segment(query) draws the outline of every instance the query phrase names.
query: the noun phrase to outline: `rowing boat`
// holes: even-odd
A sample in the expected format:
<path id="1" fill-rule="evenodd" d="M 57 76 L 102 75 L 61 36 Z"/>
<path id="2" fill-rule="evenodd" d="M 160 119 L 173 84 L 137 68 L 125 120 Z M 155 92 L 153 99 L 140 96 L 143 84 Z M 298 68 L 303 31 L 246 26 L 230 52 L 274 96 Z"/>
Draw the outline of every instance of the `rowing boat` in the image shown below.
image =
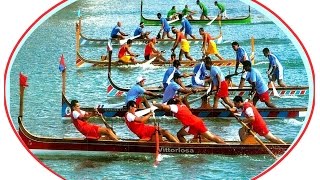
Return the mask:
<path id="1" fill-rule="evenodd" d="M 225 19 L 216 18 L 212 23 L 213 24 L 218 24 L 219 20 L 220 21 L 224 24 L 250 24 L 251 22 L 251 10 L 249 5 L 248 11 L 248 15 L 246 16 L 237 17 L 233 18 Z M 149 19 L 144 17 L 143 14 L 143 0 L 141 0 L 140 20 L 142 22 L 146 25 L 149 26 L 160 26 L 160 20 L 158 19 Z M 190 23 L 194 25 L 207 25 L 212 20 L 189 20 Z M 180 21 L 176 21 L 176 22 L 171 23 L 171 25 L 180 25 Z"/>
<path id="2" fill-rule="evenodd" d="M 27 82 L 20 77 L 20 106 L 18 118 L 18 122 L 19 126 L 18 133 L 25 146 L 31 150 L 58 151 L 94 151 L 105 152 L 109 151 L 118 152 L 131 152 L 150 153 L 154 153 L 156 145 L 156 142 L 151 141 L 145 142 L 138 139 L 121 139 L 120 141 L 106 140 L 93 140 L 84 138 L 72 137 L 63 138 L 45 137 L 33 135 L 25 128 L 23 120 L 23 100 L 25 87 L 27 86 Z M 250 155 L 269 154 L 260 144 L 242 144 L 236 141 L 226 141 L 226 144 L 218 144 L 210 142 L 201 142 L 179 143 L 169 142 L 162 138 L 159 143 L 160 147 L 160 153 L 177 154 L 211 154 L 234 155 Z M 265 143 L 268 148 L 275 154 L 284 154 L 290 146 L 290 144 L 281 145 L 277 144 Z"/>
<path id="3" fill-rule="evenodd" d="M 76 39 L 79 43 L 80 46 L 106 46 L 111 39 L 112 46 L 113 45 L 118 46 L 120 45 L 120 41 L 118 38 L 106 39 L 90 38 L 84 35 L 81 31 L 82 27 L 81 26 L 81 19 L 80 17 L 78 21 L 76 24 Z M 175 40 L 173 39 L 157 39 L 157 45 L 168 45 L 172 46 L 175 42 Z M 135 38 L 132 43 L 134 45 L 146 45 L 148 40 Z M 190 44 L 191 45 L 201 45 L 201 44 L 203 41 L 203 39 L 188 39 L 188 41 Z M 230 42 L 226 42 L 226 43 L 230 44 Z"/>

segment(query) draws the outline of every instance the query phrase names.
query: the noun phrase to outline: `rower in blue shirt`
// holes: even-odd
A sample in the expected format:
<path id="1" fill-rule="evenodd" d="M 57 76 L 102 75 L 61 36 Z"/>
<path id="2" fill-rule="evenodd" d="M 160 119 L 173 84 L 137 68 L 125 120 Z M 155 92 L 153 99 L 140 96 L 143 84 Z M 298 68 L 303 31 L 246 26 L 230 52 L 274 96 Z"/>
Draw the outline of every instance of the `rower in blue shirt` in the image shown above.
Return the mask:
<path id="1" fill-rule="evenodd" d="M 181 14 L 179 14 L 179 19 L 181 20 L 181 24 L 182 26 L 180 30 L 180 32 L 184 32 L 182 31 L 185 30 L 185 38 L 187 38 L 187 34 L 188 35 L 194 39 L 196 39 L 196 38 L 192 33 L 192 27 L 190 23 L 187 18 L 183 17 L 183 15 Z"/>
<path id="2" fill-rule="evenodd" d="M 240 62 L 242 64 L 246 61 L 251 61 L 248 57 L 247 52 L 241 47 L 240 46 L 238 42 L 232 42 L 232 47 L 233 49 L 236 53 L 236 59 L 235 74 L 239 72 L 237 72 Z M 239 88 L 243 88 L 245 81 L 246 75 L 247 73 L 243 71 L 242 70 L 242 74 L 241 79 L 239 84 Z"/>
<path id="3" fill-rule="evenodd" d="M 250 95 L 253 95 L 255 91 L 255 95 L 253 98 L 253 105 L 257 105 L 256 104 L 259 99 L 260 101 L 265 103 L 268 107 L 275 108 L 277 107 L 270 101 L 270 98 L 268 90 L 269 89 L 267 85 L 263 79 L 260 72 L 256 69 L 251 67 L 251 62 L 249 61 L 244 61 L 243 63 L 243 67 L 247 73 L 246 80 L 251 84 L 252 88 Z"/>
<path id="4" fill-rule="evenodd" d="M 121 31 L 121 24 L 122 26 L 121 22 L 117 22 L 117 26 L 114 27 L 111 32 L 111 38 L 115 38 L 124 39 L 126 38 L 123 36 L 127 36 L 129 35 Z"/>
<path id="5" fill-rule="evenodd" d="M 151 39 L 148 37 L 150 33 L 149 31 L 144 32 L 144 23 L 142 22 L 140 22 L 139 28 L 138 26 L 134 32 L 134 36 L 136 36 L 141 35 L 135 39 L 149 39 L 147 40 Z"/>
<path id="6" fill-rule="evenodd" d="M 171 29 L 168 22 L 166 18 L 162 17 L 161 13 L 158 13 L 157 16 L 160 21 L 161 25 L 161 28 L 158 34 L 160 34 L 162 32 L 161 40 L 162 39 L 166 38 L 164 37 L 166 36 L 171 39 L 173 39 L 175 38 L 171 36 L 170 33 L 170 29 Z"/>

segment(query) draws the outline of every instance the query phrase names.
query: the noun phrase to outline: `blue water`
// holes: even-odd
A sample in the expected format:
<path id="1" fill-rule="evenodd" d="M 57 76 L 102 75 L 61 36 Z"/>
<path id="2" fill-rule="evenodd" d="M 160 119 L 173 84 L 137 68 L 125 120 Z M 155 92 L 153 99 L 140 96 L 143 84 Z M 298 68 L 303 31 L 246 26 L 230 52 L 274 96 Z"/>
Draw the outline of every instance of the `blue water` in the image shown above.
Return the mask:
<path id="1" fill-rule="evenodd" d="M 107 97 L 105 89 L 107 82 L 107 69 L 78 69 L 75 65 L 75 24 L 77 20 L 77 11 L 81 8 L 82 20 L 82 31 L 87 37 L 96 38 L 107 38 L 118 20 L 122 22 L 124 31 L 133 35 L 133 31 L 139 25 L 140 1 L 136 0 L 126 2 L 113 0 L 80 0 L 59 11 L 39 26 L 26 40 L 13 62 L 10 72 L 10 102 L 10 114 L 16 129 L 18 128 L 17 119 L 19 109 L 18 73 L 22 72 L 28 76 L 29 87 L 25 91 L 24 117 L 26 128 L 35 135 L 54 137 L 82 137 L 69 121 L 62 121 L 61 116 L 61 74 L 58 68 L 59 59 L 61 54 L 65 56 L 67 67 L 67 79 L 66 96 L 70 99 L 78 99 L 83 106 L 95 106 L 99 104 L 118 103 L 124 98 Z M 100 154 L 92 152 L 79 153 L 36 154 L 48 167 L 66 179 L 248 179 L 259 174 L 275 162 L 270 155 L 257 156 L 188 155 L 164 155 L 164 159 L 157 169 L 152 166 L 154 158 L 152 154 L 106 153 Z M 267 47 L 280 58 L 285 70 L 285 84 L 290 85 L 308 85 L 308 75 L 300 54 L 286 34 L 267 18 L 256 10 L 252 9 L 253 23 L 248 25 L 222 25 L 223 37 L 224 41 L 229 42 L 218 46 L 221 56 L 234 59 L 235 55 L 230 43 L 237 40 L 250 54 L 251 50 L 250 39 L 253 35 L 255 39 L 256 67 L 264 74 L 268 66 L 267 60 L 262 53 L 262 49 Z M 136 77 L 141 74 L 147 77 L 147 83 L 161 79 L 165 69 L 152 67 L 147 69 L 137 68 L 112 68 L 112 78 L 120 87 L 128 87 L 132 85 Z M 273 133 L 289 143 L 294 141 L 307 119 L 299 118 L 295 119 L 279 119 L 267 120 L 268 126 Z M 233 119 L 204 119 L 210 130 L 227 140 L 239 140 L 237 132 L 240 125 Z M 188 2 L 190 8 L 199 11 L 198 7 L 194 2 L 184 1 L 176 2 L 165 0 L 159 2 L 151 1 L 145 2 L 144 13 L 147 18 L 156 18 L 157 11 L 165 14 L 174 4 L 179 11 Z M 271 100 L 279 107 L 308 106 L 309 96 L 297 96 Z M 227 4 L 229 17 L 242 16 L 247 15 L 247 5 L 240 2 L 228 1 L 222 1 Z M 106 47 L 91 47 L 87 46 L 81 48 L 81 53 L 86 57 L 98 59 L 102 54 L 106 54 Z M 135 138 L 123 122 L 116 119 L 109 120 L 121 138 Z M 172 132 L 176 132 L 181 128 L 179 123 L 171 118 L 160 118 L 160 125 Z M 191 55 L 197 58 L 201 57 L 200 46 L 191 46 Z M 217 35 L 219 30 L 218 26 L 213 25 L 204 28 L 213 35 Z M 145 29 L 151 31 L 154 37 L 157 33 L 160 27 L 146 27 Z M 143 46 L 136 46 L 131 49 L 143 55 Z M 222 67 L 223 72 L 227 74 L 234 71 L 233 67 Z M 170 47 L 160 45 L 158 49 L 167 49 L 166 57 L 170 57 Z M 211 14 L 215 15 L 216 10 L 212 3 L 209 9 Z M 197 33 L 198 26 L 194 26 L 194 34 L 199 37 Z M 192 70 L 187 68 L 181 69 L 186 72 Z M 239 82 L 236 77 L 233 82 Z M 100 123 L 99 119 L 94 121 L 96 123 Z M 210 1 L 204 0 L 207 5 Z M 191 83 L 185 79 L 186 84 Z M 261 102 L 258 106 L 264 106 Z M 118 47 L 114 47 L 115 52 Z"/>

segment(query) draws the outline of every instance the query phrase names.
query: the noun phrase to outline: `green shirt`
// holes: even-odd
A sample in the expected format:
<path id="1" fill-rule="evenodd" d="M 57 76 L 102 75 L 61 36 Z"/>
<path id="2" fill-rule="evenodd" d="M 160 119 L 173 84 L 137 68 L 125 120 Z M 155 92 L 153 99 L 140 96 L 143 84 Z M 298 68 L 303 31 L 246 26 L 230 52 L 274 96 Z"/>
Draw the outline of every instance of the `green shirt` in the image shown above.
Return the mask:
<path id="1" fill-rule="evenodd" d="M 198 4 L 201 9 L 203 14 L 206 15 L 208 14 L 208 11 L 206 6 L 201 2 L 198 3 L 200 4 Z"/>
<path id="2" fill-rule="evenodd" d="M 184 8 L 182 11 L 182 15 L 186 15 L 190 13 L 188 12 L 191 12 L 191 10 L 187 8 Z"/>
<path id="3" fill-rule="evenodd" d="M 171 9 L 167 14 L 167 18 L 169 18 L 173 15 L 176 14 L 176 10 L 175 9 Z"/>
<path id="4" fill-rule="evenodd" d="M 225 7 L 220 3 L 217 3 L 217 6 L 221 13 L 223 13 L 225 11 Z"/>

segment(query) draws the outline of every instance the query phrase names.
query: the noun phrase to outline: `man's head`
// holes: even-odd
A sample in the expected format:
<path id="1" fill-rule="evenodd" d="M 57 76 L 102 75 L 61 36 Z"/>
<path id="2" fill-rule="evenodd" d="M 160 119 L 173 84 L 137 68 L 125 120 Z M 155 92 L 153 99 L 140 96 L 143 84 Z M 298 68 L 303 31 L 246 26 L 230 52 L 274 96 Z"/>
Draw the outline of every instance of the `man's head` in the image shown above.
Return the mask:
<path id="1" fill-rule="evenodd" d="M 263 51 L 264 56 L 267 57 L 269 54 L 270 56 L 270 50 L 268 48 L 264 48 Z"/>
<path id="2" fill-rule="evenodd" d="M 240 108 L 244 107 L 243 106 L 243 98 L 240 96 L 235 96 L 233 100 L 235 107 Z"/>
<path id="3" fill-rule="evenodd" d="M 182 16 L 184 15 L 180 14 L 178 16 L 180 20 L 184 17 Z"/>
<path id="4" fill-rule="evenodd" d="M 174 60 L 173 62 L 173 66 L 177 68 L 178 70 L 179 66 L 181 66 L 181 64 L 179 60 Z M 175 55 L 174 56 L 175 58 Z"/>
<path id="5" fill-rule="evenodd" d="M 200 2 L 200 0 L 197 0 L 196 3 L 197 4 L 201 3 Z"/>
<path id="6" fill-rule="evenodd" d="M 80 106 L 78 100 L 72 100 L 71 103 L 71 109 L 74 110 L 79 110 L 80 108 Z"/>
<path id="7" fill-rule="evenodd" d="M 140 22 L 140 27 L 143 28 L 144 28 L 144 22 Z"/>
<path id="8" fill-rule="evenodd" d="M 120 21 L 118 23 L 117 21 L 117 26 L 121 27 L 121 25 L 122 25 Z"/>
<path id="9" fill-rule="evenodd" d="M 251 62 L 249 61 L 245 61 L 241 64 L 243 64 L 243 69 L 244 67 L 245 71 L 251 71 Z"/>
<path id="10" fill-rule="evenodd" d="M 133 41 L 131 40 L 133 39 L 128 39 L 127 41 L 127 45 L 131 46 Z"/>
<path id="11" fill-rule="evenodd" d="M 202 35 L 203 35 L 205 31 L 204 32 L 204 28 L 200 27 L 202 28 L 199 28 L 199 34 Z"/>
<path id="12" fill-rule="evenodd" d="M 178 30 L 178 29 L 173 26 L 172 27 L 171 29 L 173 34 L 176 34 Z"/>
<path id="13" fill-rule="evenodd" d="M 210 57 L 208 56 L 206 57 L 205 57 L 204 61 L 206 69 L 209 70 L 210 70 L 212 66 L 212 62 Z"/>
<path id="14" fill-rule="evenodd" d="M 157 16 L 160 20 L 161 17 L 161 13 L 157 13 Z"/>
<path id="15" fill-rule="evenodd" d="M 141 85 L 139 86 L 143 86 L 146 79 L 147 78 L 145 78 L 142 76 L 138 76 L 136 79 L 136 83 L 139 84 Z"/>
<path id="16" fill-rule="evenodd" d="M 173 97 L 175 98 L 172 98 L 168 100 L 167 105 L 176 104 L 180 104 L 181 102 L 181 100 L 177 97 Z"/>
<path id="17" fill-rule="evenodd" d="M 128 101 L 128 102 L 126 106 L 128 110 L 129 111 L 133 111 L 134 113 L 137 108 L 136 102 L 132 100 Z"/>
<path id="18" fill-rule="evenodd" d="M 176 83 L 180 84 L 181 83 L 181 79 L 183 76 L 178 73 L 174 73 L 173 79 Z"/>
<path id="19" fill-rule="evenodd" d="M 232 43 L 232 48 L 235 50 L 233 51 L 237 51 L 239 47 L 239 43 L 235 41 L 233 42 Z"/>
<path id="20" fill-rule="evenodd" d="M 218 2 L 216 1 L 215 0 L 214 5 L 217 6 Z"/>

